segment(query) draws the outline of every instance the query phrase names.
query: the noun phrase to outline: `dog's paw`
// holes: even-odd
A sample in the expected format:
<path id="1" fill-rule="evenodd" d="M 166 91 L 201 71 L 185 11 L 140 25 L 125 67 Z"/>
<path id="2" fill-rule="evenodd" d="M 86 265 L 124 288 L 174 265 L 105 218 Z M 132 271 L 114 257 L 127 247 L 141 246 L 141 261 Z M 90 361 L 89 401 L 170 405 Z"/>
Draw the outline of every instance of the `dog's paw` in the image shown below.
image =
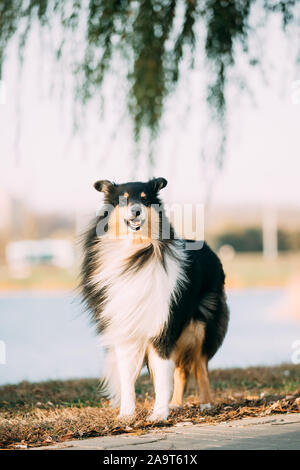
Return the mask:
<path id="1" fill-rule="evenodd" d="M 159 411 L 160 412 L 153 411 L 153 413 L 148 417 L 148 421 L 153 422 L 157 422 L 166 421 L 168 418 L 169 414 L 168 410 L 167 410 L 163 412 Z"/>
<path id="2" fill-rule="evenodd" d="M 172 403 L 173 402 L 169 403 L 169 408 L 172 409 L 179 409 L 183 407 L 183 406 L 182 404 Z"/>
<path id="3" fill-rule="evenodd" d="M 204 404 L 200 404 L 200 410 L 201 412 L 205 410 L 211 409 L 211 405 L 210 403 L 206 403 Z"/>
<path id="4" fill-rule="evenodd" d="M 127 422 L 132 421 L 135 415 L 133 411 L 133 413 L 123 413 L 123 412 L 118 414 L 118 419 L 123 422 Z"/>
<path id="5" fill-rule="evenodd" d="M 121 407 L 119 413 L 118 418 L 122 420 L 130 420 L 134 417 L 135 413 L 135 407 L 131 406 L 129 407 Z"/>

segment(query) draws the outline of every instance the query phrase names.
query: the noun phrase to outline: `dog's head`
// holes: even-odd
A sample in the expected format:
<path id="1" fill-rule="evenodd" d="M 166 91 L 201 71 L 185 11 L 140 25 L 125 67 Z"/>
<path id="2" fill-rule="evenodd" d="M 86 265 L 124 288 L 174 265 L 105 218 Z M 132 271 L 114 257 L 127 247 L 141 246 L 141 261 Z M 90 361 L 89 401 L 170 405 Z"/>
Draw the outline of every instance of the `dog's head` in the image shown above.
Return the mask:
<path id="1" fill-rule="evenodd" d="M 104 193 L 104 199 L 105 205 L 109 208 L 108 213 L 108 232 L 113 236 L 114 234 L 117 238 L 135 234 L 139 238 L 152 238 L 154 236 L 158 238 L 161 202 L 159 198 L 159 191 L 167 185 L 167 180 L 163 178 L 154 178 L 146 182 L 133 182 L 121 184 L 116 184 L 107 180 L 99 180 L 94 185 L 96 190 Z"/>

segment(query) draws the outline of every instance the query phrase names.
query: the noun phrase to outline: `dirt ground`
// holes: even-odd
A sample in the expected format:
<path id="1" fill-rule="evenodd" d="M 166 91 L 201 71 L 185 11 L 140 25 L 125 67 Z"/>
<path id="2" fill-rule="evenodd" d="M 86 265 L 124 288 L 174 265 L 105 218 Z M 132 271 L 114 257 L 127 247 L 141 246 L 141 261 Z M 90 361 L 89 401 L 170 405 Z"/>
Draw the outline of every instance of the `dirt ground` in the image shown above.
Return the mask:
<path id="1" fill-rule="evenodd" d="M 153 403 L 153 388 L 148 376 L 141 376 L 136 386 L 137 398 L 137 410 L 135 418 L 129 422 L 120 421 L 117 416 L 118 410 L 111 409 L 107 400 L 100 396 L 98 381 L 94 379 L 89 379 L 32 383 L 23 382 L 19 384 L 0 387 L 0 448 L 9 448 L 22 449 L 61 442 L 72 439 L 112 435 L 126 433 L 137 435 L 162 426 L 172 426 L 180 422 L 203 423 L 219 423 L 246 417 L 256 417 L 282 413 L 300 412 L 300 365 L 284 365 L 276 367 L 268 367 L 216 370 L 209 372 L 214 402 L 212 409 L 201 412 L 194 382 L 190 383 L 187 390 L 185 404 L 182 409 L 171 411 L 167 423 L 151 423 L 146 420 Z"/>

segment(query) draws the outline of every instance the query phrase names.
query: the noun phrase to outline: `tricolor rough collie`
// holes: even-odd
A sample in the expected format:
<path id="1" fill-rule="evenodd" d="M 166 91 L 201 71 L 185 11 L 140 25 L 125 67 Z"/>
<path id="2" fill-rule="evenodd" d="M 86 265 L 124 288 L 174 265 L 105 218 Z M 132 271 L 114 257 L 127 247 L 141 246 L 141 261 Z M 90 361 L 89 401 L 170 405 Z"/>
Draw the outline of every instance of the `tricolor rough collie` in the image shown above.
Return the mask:
<path id="1" fill-rule="evenodd" d="M 155 402 L 151 420 L 165 420 L 169 415 L 169 401 L 174 378 L 173 396 L 170 407 L 182 406 L 185 385 L 190 374 L 194 374 L 199 384 L 201 409 L 208 407 L 211 401 L 207 365 L 220 346 L 226 333 L 229 315 L 224 292 L 224 274 L 221 262 L 205 242 L 200 249 L 194 249 L 193 242 L 177 238 L 168 220 L 158 195 L 168 182 L 163 178 L 156 178 L 145 183 L 139 182 L 116 184 L 106 180 L 98 181 L 94 185 L 97 190 L 104 193 L 104 204 L 102 212 L 95 220 L 85 236 L 81 284 L 84 299 L 96 323 L 106 351 L 106 358 L 103 377 L 112 405 L 120 408 L 120 416 L 125 417 L 133 415 L 135 410 L 135 382 L 144 363 L 148 365 L 155 387 Z"/>

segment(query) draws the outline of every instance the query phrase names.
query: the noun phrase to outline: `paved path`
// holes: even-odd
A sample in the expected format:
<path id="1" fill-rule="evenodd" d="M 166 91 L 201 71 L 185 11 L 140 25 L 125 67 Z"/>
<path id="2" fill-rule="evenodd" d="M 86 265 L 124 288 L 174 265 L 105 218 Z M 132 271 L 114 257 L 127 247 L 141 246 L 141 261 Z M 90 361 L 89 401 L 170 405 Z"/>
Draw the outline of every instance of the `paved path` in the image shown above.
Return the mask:
<path id="1" fill-rule="evenodd" d="M 300 450 L 300 413 L 285 415 L 277 415 L 261 418 L 249 418 L 212 425 L 208 424 L 195 425 L 186 422 L 180 423 L 171 428 L 163 428 L 149 432 L 140 436 L 124 435 L 100 437 L 66 442 L 52 446 L 43 447 L 42 449 L 53 449 L 76 450 L 86 449 L 101 450 L 131 450 L 135 449 L 156 450 L 194 450 L 217 449 L 237 449 L 241 450 L 252 449 L 281 449 Z"/>

